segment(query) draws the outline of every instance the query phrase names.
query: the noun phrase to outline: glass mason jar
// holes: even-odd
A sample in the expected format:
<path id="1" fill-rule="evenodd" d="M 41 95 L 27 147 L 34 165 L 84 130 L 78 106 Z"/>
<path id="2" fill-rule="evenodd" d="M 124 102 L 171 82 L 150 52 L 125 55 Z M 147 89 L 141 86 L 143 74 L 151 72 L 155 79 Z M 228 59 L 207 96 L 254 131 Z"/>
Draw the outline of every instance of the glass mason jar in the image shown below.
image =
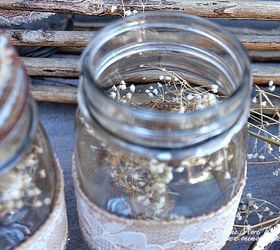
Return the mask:
<path id="1" fill-rule="evenodd" d="M 77 169 L 77 180 L 83 194 L 93 207 L 106 217 L 110 213 L 116 221 L 128 218 L 134 223 L 148 221 L 150 226 L 154 225 L 152 221 L 170 222 L 208 215 L 227 205 L 242 190 L 246 167 L 246 157 L 247 135 L 246 123 L 249 109 L 251 85 L 249 61 L 245 51 L 238 41 L 230 34 L 220 27 L 203 19 L 178 13 L 151 12 L 115 22 L 104 29 L 94 38 L 83 54 L 82 63 L 81 84 L 78 97 L 79 105 L 76 122 L 75 164 Z M 178 247 L 173 249 L 187 249 Z"/>
<path id="2" fill-rule="evenodd" d="M 45 31 L 60 31 L 67 30 L 71 29 L 72 25 L 72 19 L 71 15 L 63 14 L 44 13 L 40 12 L 18 11 L 0 10 L 0 29 L 30 30 L 41 30 L 43 36 Z M 45 47 L 28 47 L 19 47 L 18 51 L 21 56 L 25 56 L 46 57 L 56 52 L 57 48 Z M 17 36 L 16 32 L 13 36 Z"/>
<path id="3" fill-rule="evenodd" d="M 29 80 L 23 67 L 13 48 L 9 45 L 6 37 L 0 34 L 0 139 L 0 249 L 4 250 L 13 249 L 34 234 L 39 227 L 45 222 L 53 208 L 53 202 L 55 197 L 57 177 L 55 169 L 56 165 L 46 134 L 38 122 L 36 108 L 32 99 L 29 93 Z"/>

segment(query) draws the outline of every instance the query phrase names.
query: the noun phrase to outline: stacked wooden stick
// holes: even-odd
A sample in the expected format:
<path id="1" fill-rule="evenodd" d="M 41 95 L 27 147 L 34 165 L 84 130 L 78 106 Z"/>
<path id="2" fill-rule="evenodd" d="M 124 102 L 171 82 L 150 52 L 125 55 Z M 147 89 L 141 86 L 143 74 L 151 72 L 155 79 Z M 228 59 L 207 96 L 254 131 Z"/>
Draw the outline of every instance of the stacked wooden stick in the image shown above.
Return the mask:
<path id="1" fill-rule="evenodd" d="M 91 38 L 95 36 L 97 30 L 103 27 L 106 23 L 94 22 L 89 23 L 75 22 L 73 31 L 46 31 L 38 30 L 34 31 L 26 30 L 7 30 L 6 32 L 15 46 L 31 46 L 58 47 L 58 53 L 54 56 L 50 58 L 23 58 L 29 74 L 33 77 L 32 94 L 36 100 L 41 101 L 64 103 L 76 103 L 76 99 L 77 87 L 67 83 L 68 81 L 78 86 L 79 67 L 78 65 L 80 54 Z M 280 1 L 210 1 L 206 0 L 170 1 L 150 0 L 143 3 L 143 0 L 128 0 L 124 1 L 120 0 L 86 0 L 82 1 L 68 0 L 52 1 L 54 0 L 12 0 L 8 1 L 4 0 L 0 0 L 0 9 L 19 10 L 32 10 L 50 12 L 75 14 L 84 15 L 123 15 L 124 9 L 143 11 L 155 11 L 160 10 L 181 11 L 196 15 L 205 17 L 218 18 L 268 20 L 280 20 Z M 275 85 L 280 85 L 280 26 L 279 29 L 274 31 L 254 30 L 235 28 L 228 29 L 235 34 L 248 50 L 253 62 L 253 79 L 255 84 L 266 85 L 272 79 Z"/>

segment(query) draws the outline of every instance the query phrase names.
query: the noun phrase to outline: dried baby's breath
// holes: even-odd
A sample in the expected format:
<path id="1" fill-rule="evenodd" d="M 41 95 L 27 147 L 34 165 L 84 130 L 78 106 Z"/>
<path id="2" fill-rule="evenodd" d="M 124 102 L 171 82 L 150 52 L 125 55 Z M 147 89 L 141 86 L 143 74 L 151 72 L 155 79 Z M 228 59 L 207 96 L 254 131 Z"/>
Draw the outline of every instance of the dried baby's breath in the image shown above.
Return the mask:
<path id="1" fill-rule="evenodd" d="M 247 156 L 248 160 L 255 160 L 252 162 L 257 162 L 257 160 L 266 161 L 266 159 L 271 159 L 275 161 L 280 161 L 280 115 L 279 108 L 275 105 L 273 100 L 279 100 L 280 98 L 279 96 L 273 93 L 264 90 L 255 85 L 256 92 L 257 94 L 253 97 L 252 101 L 254 104 L 250 111 L 250 118 L 248 124 L 249 130 L 249 134 L 255 137 L 253 147 L 251 152 L 249 152 Z M 277 127 L 277 134 L 271 132 L 271 127 Z M 269 87 L 275 86 L 272 80 L 268 82 Z"/>
<path id="2" fill-rule="evenodd" d="M 278 102 L 280 98 L 277 94 L 273 93 L 276 89 L 273 81 L 271 79 L 268 83 L 268 91 L 262 89 L 256 85 L 254 85 L 256 94 L 252 99 L 253 106 L 250 110 L 250 115 L 248 124 L 249 130 L 249 134 L 254 137 L 253 146 L 247 155 L 248 163 L 252 165 L 280 164 L 280 116 Z M 260 235 L 264 232 L 277 225 L 280 220 L 280 208 L 276 205 L 266 200 L 253 197 L 253 195 L 249 193 L 246 198 L 241 201 L 236 217 L 236 224 L 234 228 L 234 234 L 235 240 L 242 240 L 245 235 L 252 236 L 257 233 L 257 237 L 253 237 L 254 241 L 258 240 Z M 271 173 L 277 177 L 280 173 L 280 168 L 278 168 Z"/>
<path id="3" fill-rule="evenodd" d="M 165 111 L 183 113 L 206 108 L 216 104 L 219 102 L 219 97 L 217 94 L 219 89 L 218 85 L 214 84 L 207 88 L 201 87 L 193 87 L 185 80 L 177 74 L 164 68 L 159 68 L 163 73 L 158 77 L 161 82 L 151 85 L 147 85 L 146 89 L 139 89 L 133 84 L 128 84 L 123 80 L 117 85 L 113 85 L 109 92 L 109 96 L 113 99 L 124 104 L 134 106 Z M 149 98 L 143 104 L 133 103 L 133 95 L 143 93 Z M 141 67 L 145 67 L 144 65 L 140 65 Z"/>
<path id="4" fill-rule="evenodd" d="M 0 192 L 1 196 L 0 203 L 0 217 L 5 216 L 5 214 L 12 212 L 12 211 L 21 209 L 23 206 L 40 207 L 43 205 L 40 196 L 42 194 L 42 190 L 35 185 L 33 178 L 38 167 L 38 155 L 43 153 L 43 149 L 40 147 L 32 144 L 32 149 L 15 167 L 5 174 L 0 177 Z M 39 176 L 42 178 L 46 178 L 45 170 L 39 170 Z"/>
<path id="5" fill-rule="evenodd" d="M 280 217 L 280 208 L 274 204 L 270 202 L 263 199 L 256 198 L 250 193 L 248 193 L 246 198 L 243 199 L 239 205 L 237 213 L 234 227 L 233 232 L 231 239 L 233 240 L 237 240 L 241 238 L 246 235 L 252 235 L 257 234 L 257 237 L 253 240 L 257 240 L 259 236 L 265 231 L 270 228 L 278 224 Z"/>

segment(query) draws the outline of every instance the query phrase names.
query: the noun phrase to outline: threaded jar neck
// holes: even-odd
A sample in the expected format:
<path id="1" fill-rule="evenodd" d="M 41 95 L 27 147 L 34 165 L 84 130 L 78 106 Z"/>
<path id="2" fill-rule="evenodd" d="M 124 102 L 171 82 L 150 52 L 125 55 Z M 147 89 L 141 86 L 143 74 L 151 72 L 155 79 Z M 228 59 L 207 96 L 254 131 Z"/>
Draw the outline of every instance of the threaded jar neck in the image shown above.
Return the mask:
<path id="1" fill-rule="evenodd" d="M 21 62 L 15 51 L 8 42 L 7 37 L 0 33 L 0 110 L 0 173 L 3 171 L 8 169 L 16 163 L 24 152 L 25 148 L 31 143 L 33 133 L 36 126 L 36 121 L 35 108 L 31 100 L 29 92 L 29 80 Z"/>
<path id="2" fill-rule="evenodd" d="M 219 149 L 229 142 L 233 135 L 243 127 L 246 122 L 249 108 L 251 88 L 250 64 L 247 55 L 240 43 L 229 33 L 222 28 L 206 20 L 180 13 L 162 12 L 151 12 L 134 16 L 116 22 L 103 29 L 92 41 L 83 54 L 81 84 L 79 95 L 79 103 L 82 113 L 99 128 L 99 132 L 104 134 L 105 139 L 139 153 L 157 155 L 159 159 L 168 152 L 168 157 L 192 155 L 204 155 Z M 219 90 L 219 94 L 224 97 L 218 104 L 189 112 L 174 112 L 145 109 L 117 102 L 108 96 L 108 89 L 121 82 L 126 82 L 128 86 L 149 86 L 167 77 L 170 72 L 194 86 L 204 86 L 208 90 L 216 86 Z"/>

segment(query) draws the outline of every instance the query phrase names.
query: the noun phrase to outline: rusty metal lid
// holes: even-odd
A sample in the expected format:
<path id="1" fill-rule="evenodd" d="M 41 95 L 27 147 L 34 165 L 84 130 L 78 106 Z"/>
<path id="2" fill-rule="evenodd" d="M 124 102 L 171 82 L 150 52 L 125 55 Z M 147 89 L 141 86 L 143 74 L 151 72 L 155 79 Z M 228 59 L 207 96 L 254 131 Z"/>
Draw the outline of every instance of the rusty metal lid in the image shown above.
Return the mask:
<path id="1" fill-rule="evenodd" d="M 18 11 L 4 10 L 0 10 L 0 26 L 4 26 L 19 25 L 29 23 L 43 19 L 48 17 L 52 15 L 54 15 L 54 13 L 44 12 Z"/>
<path id="2" fill-rule="evenodd" d="M 27 108 L 29 99 L 29 79 L 25 70 L 15 50 L 9 43 L 8 39 L 4 34 L 0 32 L 0 140 L 6 137 L 12 129 L 16 126 L 18 121 L 21 117 Z"/>

